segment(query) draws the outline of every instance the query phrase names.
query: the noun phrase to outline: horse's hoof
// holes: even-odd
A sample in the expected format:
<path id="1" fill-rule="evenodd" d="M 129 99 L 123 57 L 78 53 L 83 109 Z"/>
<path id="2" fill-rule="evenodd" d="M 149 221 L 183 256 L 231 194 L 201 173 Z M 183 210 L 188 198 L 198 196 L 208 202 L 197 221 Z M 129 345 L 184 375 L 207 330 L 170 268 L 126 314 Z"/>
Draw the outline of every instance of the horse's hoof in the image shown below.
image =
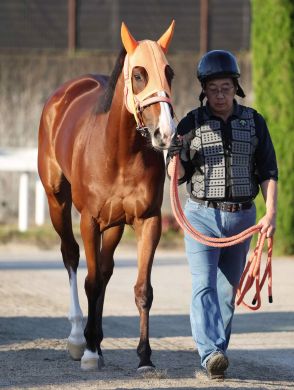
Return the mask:
<path id="1" fill-rule="evenodd" d="M 97 352 L 95 353 L 88 350 L 85 350 L 85 351 L 81 359 L 81 369 L 87 371 L 100 369 L 105 366 L 103 356 L 98 354 Z"/>
<path id="2" fill-rule="evenodd" d="M 141 375 L 144 374 L 148 373 L 153 372 L 157 369 L 154 368 L 156 367 L 152 365 L 148 366 L 144 366 L 138 367 L 137 372 L 137 373 Z"/>
<path id="3" fill-rule="evenodd" d="M 86 344 L 85 343 L 78 345 L 72 343 L 68 341 L 67 346 L 68 350 L 70 355 L 73 360 L 81 360 L 82 357 L 85 349 Z"/>

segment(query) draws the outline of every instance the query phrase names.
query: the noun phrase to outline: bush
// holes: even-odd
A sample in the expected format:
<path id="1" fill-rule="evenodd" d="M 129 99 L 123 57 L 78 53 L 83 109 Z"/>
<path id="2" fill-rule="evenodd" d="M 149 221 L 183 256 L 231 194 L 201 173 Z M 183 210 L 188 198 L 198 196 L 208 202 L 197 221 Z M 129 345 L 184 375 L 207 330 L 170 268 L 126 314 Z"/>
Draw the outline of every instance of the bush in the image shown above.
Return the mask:
<path id="1" fill-rule="evenodd" d="M 294 77 L 293 30 L 294 4 L 293 0 L 252 0 L 252 43 L 253 65 L 253 84 L 255 107 L 266 119 L 276 151 L 279 170 L 279 191 L 277 225 L 277 231 L 275 237 L 275 251 L 284 254 L 294 254 L 294 163 L 294 128 L 294 112 L 293 108 L 294 94 Z M 264 212 L 264 206 L 260 196 L 257 202 L 259 218 Z"/>

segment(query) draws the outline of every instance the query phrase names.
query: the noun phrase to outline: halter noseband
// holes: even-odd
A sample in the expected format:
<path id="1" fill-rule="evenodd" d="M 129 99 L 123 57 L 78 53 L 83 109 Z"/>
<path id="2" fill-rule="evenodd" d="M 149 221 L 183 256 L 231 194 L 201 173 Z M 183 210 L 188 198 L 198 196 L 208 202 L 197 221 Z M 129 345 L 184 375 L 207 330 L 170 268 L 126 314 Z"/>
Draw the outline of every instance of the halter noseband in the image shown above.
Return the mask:
<path id="1" fill-rule="evenodd" d="M 138 100 L 134 94 L 133 96 L 134 100 L 134 104 L 136 115 L 133 116 L 135 117 L 137 124 L 136 129 L 143 137 L 147 137 L 149 134 L 148 126 L 147 128 L 144 124 L 142 114 L 145 108 L 153 104 L 161 102 L 165 102 L 169 104 L 172 110 L 172 103 L 170 98 L 166 96 L 160 96 L 160 95 L 147 98 L 145 100 L 141 101 Z"/>

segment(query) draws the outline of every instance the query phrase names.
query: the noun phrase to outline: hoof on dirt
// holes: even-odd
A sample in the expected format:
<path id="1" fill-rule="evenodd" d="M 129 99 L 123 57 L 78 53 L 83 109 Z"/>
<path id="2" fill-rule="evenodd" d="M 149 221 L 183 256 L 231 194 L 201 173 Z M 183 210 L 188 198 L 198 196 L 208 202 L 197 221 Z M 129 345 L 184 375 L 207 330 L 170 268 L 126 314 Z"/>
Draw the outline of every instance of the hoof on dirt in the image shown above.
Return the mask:
<path id="1" fill-rule="evenodd" d="M 82 357 L 85 349 L 86 344 L 85 343 L 78 345 L 72 343 L 68 341 L 67 346 L 68 350 L 70 355 L 73 360 L 81 360 Z"/>
<path id="2" fill-rule="evenodd" d="M 99 370 L 103 367 L 105 366 L 103 357 L 102 355 L 98 355 L 98 352 L 94 353 L 86 349 L 81 359 L 81 369 L 86 371 L 95 370 Z"/>
<path id="3" fill-rule="evenodd" d="M 137 372 L 138 374 L 143 375 L 147 373 L 151 373 L 155 371 L 155 367 L 153 366 L 140 366 L 142 367 L 138 367 Z"/>

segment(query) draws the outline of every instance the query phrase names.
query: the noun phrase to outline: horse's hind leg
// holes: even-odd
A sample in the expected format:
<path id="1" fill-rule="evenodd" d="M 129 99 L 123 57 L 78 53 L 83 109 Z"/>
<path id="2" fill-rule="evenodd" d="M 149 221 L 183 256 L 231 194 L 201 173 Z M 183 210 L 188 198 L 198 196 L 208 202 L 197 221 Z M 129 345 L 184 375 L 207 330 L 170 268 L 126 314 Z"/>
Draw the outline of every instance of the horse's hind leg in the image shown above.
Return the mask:
<path id="1" fill-rule="evenodd" d="M 45 184 L 45 188 L 48 200 L 50 215 L 54 227 L 61 239 L 61 250 L 64 264 L 69 274 L 70 290 L 70 309 L 68 318 L 71 323 L 71 332 L 68 338 L 68 349 L 71 356 L 75 361 L 81 359 L 85 346 L 85 341 L 83 333 L 83 316 L 79 302 L 77 284 L 77 270 L 79 262 L 79 247 L 74 237 L 72 227 L 71 208 L 72 204 L 71 189 L 70 184 L 62 174 L 58 175 L 51 175 L 55 178 L 54 183 Z"/>

